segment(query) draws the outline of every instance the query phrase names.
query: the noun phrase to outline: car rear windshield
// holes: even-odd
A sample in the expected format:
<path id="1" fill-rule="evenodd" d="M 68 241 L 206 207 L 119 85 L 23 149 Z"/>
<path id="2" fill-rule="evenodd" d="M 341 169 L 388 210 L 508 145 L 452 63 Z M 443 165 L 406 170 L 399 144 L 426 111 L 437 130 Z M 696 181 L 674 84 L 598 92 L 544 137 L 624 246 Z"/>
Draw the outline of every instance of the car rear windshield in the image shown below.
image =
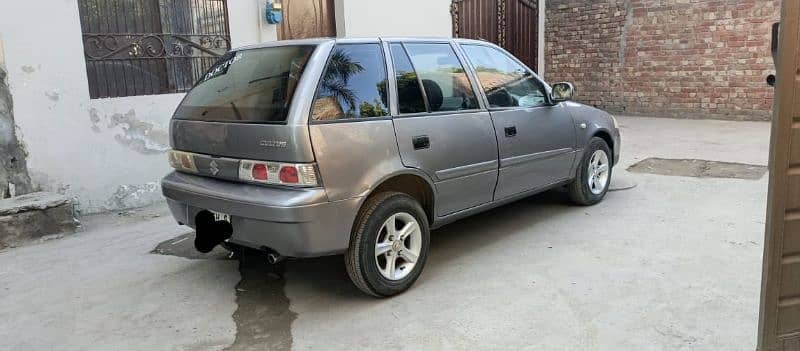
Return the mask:
<path id="1" fill-rule="evenodd" d="M 253 49 L 229 52 L 213 65 L 186 96 L 176 111 L 173 118 L 194 120 L 223 122 L 242 122 L 246 123 L 261 122 L 284 122 L 296 87 L 308 60 L 316 46 L 310 45 L 296 45 Z"/>

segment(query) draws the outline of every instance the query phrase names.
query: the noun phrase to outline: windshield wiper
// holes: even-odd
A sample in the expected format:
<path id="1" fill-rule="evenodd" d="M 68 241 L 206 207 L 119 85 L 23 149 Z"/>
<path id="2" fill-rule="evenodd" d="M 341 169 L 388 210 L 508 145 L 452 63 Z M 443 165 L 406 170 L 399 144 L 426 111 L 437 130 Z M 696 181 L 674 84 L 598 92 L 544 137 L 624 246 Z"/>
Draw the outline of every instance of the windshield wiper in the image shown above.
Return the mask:
<path id="1" fill-rule="evenodd" d="M 285 74 L 286 73 L 282 73 L 278 74 L 260 78 L 249 81 L 248 84 L 250 84 L 261 81 L 266 80 L 277 78 L 282 78 Z"/>

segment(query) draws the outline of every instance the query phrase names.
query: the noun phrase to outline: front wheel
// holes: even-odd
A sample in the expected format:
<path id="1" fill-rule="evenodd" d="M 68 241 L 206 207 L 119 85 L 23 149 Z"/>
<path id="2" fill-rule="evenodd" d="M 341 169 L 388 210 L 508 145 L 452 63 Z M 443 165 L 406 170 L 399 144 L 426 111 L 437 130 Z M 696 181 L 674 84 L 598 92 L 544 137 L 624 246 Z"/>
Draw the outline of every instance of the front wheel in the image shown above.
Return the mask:
<path id="1" fill-rule="evenodd" d="M 408 195 L 397 192 L 384 192 L 369 198 L 360 212 L 351 235 L 350 245 L 345 255 L 346 268 L 351 279 L 358 288 L 368 294 L 378 297 L 386 297 L 398 294 L 406 290 L 414 283 L 421 273 L 427 258 L 429 243 L 429 229 L 426 215 L 417 201 Z"/>
<path id="2" fill-rule="evenodd" d="M 586 206 L 595 204 L 601 202 L 608 190 L 611 178 L 612 170 L 612 158 L 610 148 L 604 140 L 595 136 L 590 141 L 583 155 L 581 162 L 578 166 L 576 178 L 568 187 L 570 199 L 577 204 Z"/>

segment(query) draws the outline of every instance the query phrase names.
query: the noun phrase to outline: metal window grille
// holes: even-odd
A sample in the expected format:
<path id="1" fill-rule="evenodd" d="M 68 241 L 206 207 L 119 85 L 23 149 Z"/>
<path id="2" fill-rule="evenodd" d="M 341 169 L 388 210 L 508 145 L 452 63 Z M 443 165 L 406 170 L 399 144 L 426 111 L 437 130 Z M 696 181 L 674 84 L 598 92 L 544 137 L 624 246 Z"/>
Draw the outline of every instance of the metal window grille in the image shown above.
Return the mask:
<path id="1" fill-rule="evenodd" d="M 219 57 L 230 49 L 230 39 L 226 0 L 78 0 L 83 36 L 83 41 L 91 98 L 117 97 L 187 92 L 193 85 Z"/>

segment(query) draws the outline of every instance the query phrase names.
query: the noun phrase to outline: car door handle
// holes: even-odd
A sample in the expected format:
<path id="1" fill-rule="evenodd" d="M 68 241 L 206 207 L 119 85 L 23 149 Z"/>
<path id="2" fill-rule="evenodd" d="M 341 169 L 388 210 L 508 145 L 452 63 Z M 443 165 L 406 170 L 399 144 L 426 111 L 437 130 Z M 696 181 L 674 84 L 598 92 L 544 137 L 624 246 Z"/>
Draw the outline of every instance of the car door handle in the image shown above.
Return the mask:
<path id="1" fill-rule="evenodd" d="M 505 136 L 508 137 L 513 137 L 517 135 L 517 131 L 515 126 L 511 126 L 509 127 L 505 127 Z"/>
<path id="2" fill-rule="evenodd" d="M 430 148 L 430 140 L 428 136 L 426 135 L 422 135 L 420 136 L 416 136 L 412 137 L 412 143 L 415 150 L 426 149 Z"/>

